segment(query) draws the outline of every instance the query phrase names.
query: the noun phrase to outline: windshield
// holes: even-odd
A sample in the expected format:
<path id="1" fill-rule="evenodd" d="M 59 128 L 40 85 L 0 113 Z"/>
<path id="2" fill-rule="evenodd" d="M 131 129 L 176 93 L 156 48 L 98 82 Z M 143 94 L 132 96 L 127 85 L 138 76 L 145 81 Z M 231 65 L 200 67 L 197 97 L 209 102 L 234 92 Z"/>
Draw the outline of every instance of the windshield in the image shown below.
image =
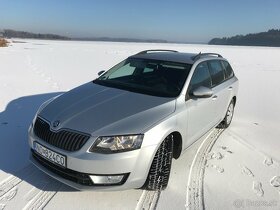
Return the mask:
<path id="1" fill-rule="evenodd" d="M 105 86 L 131 91 L 139 93 L 146 94 L 163 97 L 175 97 L 179 95 L 181 91 L 191 68 L 191 64 L 176 63 L 172 62 L 144 59 L 128 58 L 128 59 L 118 64 L 102 75 L 97 79 L 92 82 Z"/>

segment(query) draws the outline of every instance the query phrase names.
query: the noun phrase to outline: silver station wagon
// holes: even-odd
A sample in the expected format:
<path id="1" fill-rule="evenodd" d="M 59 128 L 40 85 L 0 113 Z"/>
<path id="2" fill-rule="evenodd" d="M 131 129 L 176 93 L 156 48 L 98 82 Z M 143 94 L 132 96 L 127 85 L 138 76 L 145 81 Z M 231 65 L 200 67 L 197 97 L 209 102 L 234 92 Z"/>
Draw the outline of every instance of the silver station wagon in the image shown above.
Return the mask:
<path id="1" fill-rule="evenodd" d="M 227 128 L 231 122 L 237 98 L 238 81 L 228 61 L 218 54 L 212 53 L 191 54 L 168 50 L 146 50 L 131 56 L 107 71 L 101 71 L 98 78 L 48 101 L 41 105 L 29 129 L 29 142 L 31 149 L 30 159 L 38 168 L 61 182 L 80 190 L 119 190 L 135 188 L 141 188 L 149 190 L 162 190 L 167 187 L 173 158 L 177 159 L 187 147 L 200 138 L 211 129 L 217 127 Z"/>

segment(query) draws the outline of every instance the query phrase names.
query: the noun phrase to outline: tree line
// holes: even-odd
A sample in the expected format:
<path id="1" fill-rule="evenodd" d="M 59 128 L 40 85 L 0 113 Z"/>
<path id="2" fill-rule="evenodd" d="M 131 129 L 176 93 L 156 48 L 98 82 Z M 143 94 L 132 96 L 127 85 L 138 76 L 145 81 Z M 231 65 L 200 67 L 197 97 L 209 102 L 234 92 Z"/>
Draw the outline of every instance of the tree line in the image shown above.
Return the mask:
<path id="1" fill-rule="evenodd" d="M 70 40 L 70 38 L 65 36 L 62 36 L 54 34 L 50 34 L 32 33 L 23 31 L 19 31 L 7 29 L 6 29 L 1 32 L 2 36 L 8 38 L 24 38 L 41 39 L 58 40 Z"/>
<path id="2" fill-rule="evenodd" d="M 278 29 L 272 29 L 265 32 L 256 33 L 252 33 L 245 35 L 237 35 L 232 37 L 216 38 L 210 40 L 208 44 L 213 45 L 230 45 L 249 46 L 267 46 L 280 47 L 280 30 Z"/>

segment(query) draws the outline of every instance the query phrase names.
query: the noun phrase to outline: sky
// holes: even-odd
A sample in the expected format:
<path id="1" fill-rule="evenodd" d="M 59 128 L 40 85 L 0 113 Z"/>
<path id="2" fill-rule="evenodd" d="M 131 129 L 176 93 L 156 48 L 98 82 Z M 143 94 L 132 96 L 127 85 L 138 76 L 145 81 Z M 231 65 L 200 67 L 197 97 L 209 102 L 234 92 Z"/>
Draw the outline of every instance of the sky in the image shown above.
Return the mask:
<path id="1" fill-rule="evenodd" d="M 280 29 L 280 0 L 161 0 L 56 0 L 0 0 L 0 29 L 12 29 L 40 33 L 52 33 L 74 37 L 103 37 L 126 38 L 155 39 L 161 39 L 170 41 L 187 42 L 208 42 L 211 38 L 229 36 L 266 31 L 273 28 Z"/>

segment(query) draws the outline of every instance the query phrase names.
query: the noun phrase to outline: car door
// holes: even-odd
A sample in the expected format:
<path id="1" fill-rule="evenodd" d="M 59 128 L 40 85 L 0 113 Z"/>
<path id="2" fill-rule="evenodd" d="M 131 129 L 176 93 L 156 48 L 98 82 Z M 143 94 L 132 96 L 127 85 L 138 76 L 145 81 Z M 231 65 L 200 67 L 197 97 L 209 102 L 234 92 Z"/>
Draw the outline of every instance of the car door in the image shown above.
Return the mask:
<path id="1" fill-rule="evenodd" d="M 198 139 L 206 133 L 210 129 L 214 126 L 215 122 L 214 120 L 216 116 L 215 115 L 215 108 L 217 107 L 215 98 L 210 97 L 206 98 L 197 98 L 192 95 L 193 90 L 201 86 L 207 87 L 208 88 L 212 88 L 212 83 L 210 74 L 207 63 L 206 61 L 197 65 L 197 66 L 190 81 L 186 97 L 188 98 L 185 103 L 187 112 L 187 135 L 188 143 L 192 143 Z"/>
<path id="2" fill-rule="evenodd" d="M 227 79 L 225 70 L 221 60 L 210 60 L 208 61 L 207 61 L 211 77 L 212 83 L 213 99 L 216 101 L 215 106 L 215 119 L 212 119 L 216 122 L 213 124 L 217 124 L 221 122 L 225 116 L 226 112 L 227 109 L 230 101 L 232 87 L 231 89 L 230 84 Z"/>

